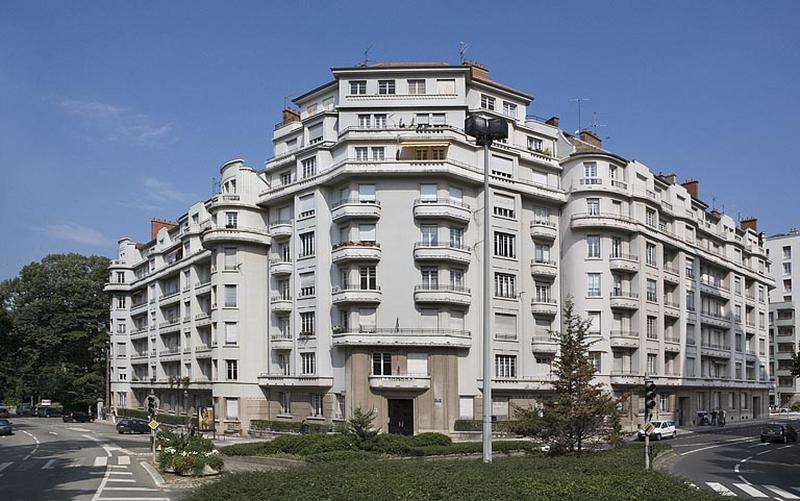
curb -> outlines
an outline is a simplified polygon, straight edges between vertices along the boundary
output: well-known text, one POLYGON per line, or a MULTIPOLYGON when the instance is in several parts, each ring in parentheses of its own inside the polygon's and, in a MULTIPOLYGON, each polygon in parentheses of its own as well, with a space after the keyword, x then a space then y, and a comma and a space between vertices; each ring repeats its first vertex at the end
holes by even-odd
POLYGON ((668 465, 663 463, 668 463, 679 456, 671 448, 670 450, 662 453, 655 457, 652 462, 652 469, 661 472, 666 473, 670 473, 671 469, 668 465))
POLYGON ((160 473, 151 465, 145 461, 140 461, 140 464, 150 476, 155 484, 158 488, 162 488, 166 485, 164 479, 160 473))

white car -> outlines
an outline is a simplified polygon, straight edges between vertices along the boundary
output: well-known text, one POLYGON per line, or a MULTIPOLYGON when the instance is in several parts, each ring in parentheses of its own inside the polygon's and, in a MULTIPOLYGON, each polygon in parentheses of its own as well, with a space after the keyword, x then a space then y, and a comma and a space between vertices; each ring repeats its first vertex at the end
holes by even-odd
MULTIPOLYGON (((677 432, 674 421, 651 421, 651 425, 655 426, 649 437, 654 440, 660 440, 664 438, 676 438, 677 432)), ((641 427, 638 431, 638 440, 644 440, 646 434, 641 427)))

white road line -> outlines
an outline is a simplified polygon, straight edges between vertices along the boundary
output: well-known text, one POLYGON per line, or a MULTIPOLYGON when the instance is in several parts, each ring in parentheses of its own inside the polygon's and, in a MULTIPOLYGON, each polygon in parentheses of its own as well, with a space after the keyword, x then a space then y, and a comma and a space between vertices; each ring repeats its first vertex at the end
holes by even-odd
POLYGON ((115 475, 132 476, 133 474, 132 472, 124 471, 118 471, 112 470, 108 473, 111 475, 115 475))
POLYGON ((800 499, 800 497, 797 496, 776 486, 772 485, 763 485, 763 487, 773 492, 782 498, 795 500, 800 499))
POLYGON ((91 432, 91 430, 83 428, 77 427, 67 427, 68 430, 80 432, 87 433, 91 432))
POLYGON ((706 484, 713 490, 719 494, 725 497, 739 497, 735 493, 720 483, 716 482, 706 482, 706 484))
MULTIPOLYGON (((679 454, 682 455, 687 455, 693 453, 711 449, 725 446, 730 444, 733 442, 727 442, 700 448, 687 451, 679 454)), ((757 439, 748 438, 744 439, 738 439, 738 442, 743 442, 741 443, 750 442, 757 439)))
POLYGON ((118 457, 118 463, 121 465, 130 465, 130 456, 124 456, 124 455, 118 457))
POLYGON ((769 498, 769 495, 763 493, 752 486, 744 483, 734 483, 733 485, 747 493, 750 496, 756 498, 769 498))
POLYGON ((34 448, 28 455, 23 458, 23 461, 27 461, 29 459, 36 453, 38 449, 40 444, 39 439, 32 434, 24 430, 20 430, 24 433, 29 436, 33 439, 35 443, 34 448))
POLYGON ((51 431, 47 432, 52 435, 56 436, 59 435, 55 432, 51 431))
POLYGON ((56 461, 56 459, 49 459, 42 467, 42 469, 52 469, 53 467, 53 465, 56 461))
POLYGON ((127 483, 135 483, 136 481, 137 480, 131 479, 123 479, 113 478, 107 477, 107 482, 127 483))
POLYGON ((127 469, 127 466, 121 465, 109 465, 108 464, 109 468, 123 469, 127 469))
POLYGON ((126 491, 149 492, 156 492, 161 490, 156 488, 138 487, 106 487, 103 491, 126 491))
POLYGON ((9 462, 3 462, 5 463, 0 463, 0 472, 1 472, 13 463, 9 462))
POLYGON ((108 458, 103 456, 99 456, 95 458, 93 465, 95 467, 106 467, 108 458))

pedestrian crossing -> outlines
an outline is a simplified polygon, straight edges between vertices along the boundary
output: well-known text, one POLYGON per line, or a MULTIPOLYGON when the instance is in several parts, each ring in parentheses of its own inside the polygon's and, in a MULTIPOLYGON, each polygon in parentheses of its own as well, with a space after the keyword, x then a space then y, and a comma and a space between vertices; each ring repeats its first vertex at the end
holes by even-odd
POLYGON ((112 458, 106 456, 102 456, 83 458, 31 458, 25 461, 9 462, 0 462, 0 477, 11 474, 14 472, 20 472, 36 470, 57 470, 65 468, 104 468, 109 467, 115 469, 121 469, 128 468, 131 464, 131 456, 123 455, 112 458))
POLYGON ((722 496, 727 497, 764 498, 764 499, 776 497, 786 500, 800 500, 800 487, 796 486, 786 487, 782 487, 770 484, 757 485, 748 483, 738 482, 734 482, 727 486, 720 482, 706 482, 706 486, 713 490, 722 496))

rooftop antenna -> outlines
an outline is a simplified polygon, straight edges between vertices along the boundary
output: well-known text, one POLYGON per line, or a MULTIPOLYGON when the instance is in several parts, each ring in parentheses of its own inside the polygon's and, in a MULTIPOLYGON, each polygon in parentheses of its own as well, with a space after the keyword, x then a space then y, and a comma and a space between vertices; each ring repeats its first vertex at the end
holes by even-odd
POLYGON ((581 111, 581 106, 582 102, 591 100, 588 98, 581 97, 577 97, 569 100, 571 102, 576 102, 578 111, 578 128, 575 134, 579 134, 581 130, 582 126, 581 111))
POLYGON ((603 127, 607 127, 607 125, 605 124, 599 124, 598 121, 598 114, 597 112, 593 112, 593 117, 592 128, 595 135, 598 135, 598 128, 603 127))
POLYGON ((287 109, 289 104, 289 101, 291 97, 292 96, 286 95, 283 98, 283 109, 287 109))
POLYGON ((363 61, 357 66, 361 67, 365 67, 368 66, 368 59, 369 53, 374 44, 374 43, 368 46, 363 52, 363 61))
POLYGON ((459 43, 459 49, 458 51, 460 63, 463 65, 466 59, 465 57, 466 53, 467 52, 469 47, 465 42, 461 41, 459 43))
POLYGON ((216 177, 212 177, 211 180, 211 196, 217 195, 216 194, 219 181, 220 180, 216 177))

